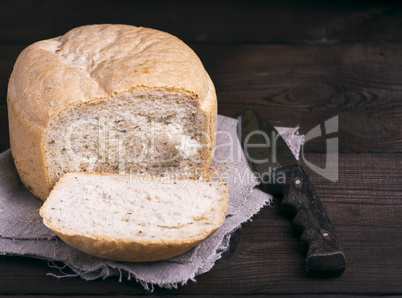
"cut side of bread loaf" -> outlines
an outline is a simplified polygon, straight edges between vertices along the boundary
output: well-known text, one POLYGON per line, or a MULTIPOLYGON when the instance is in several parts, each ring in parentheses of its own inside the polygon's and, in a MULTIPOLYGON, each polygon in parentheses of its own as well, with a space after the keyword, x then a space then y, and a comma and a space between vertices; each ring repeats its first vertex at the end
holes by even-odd
POLYGON ((194 178, 202 176, 205 172, 206 163, 209 159, 208 141, 209 135, 204 133, 208 130, 208 117, 197 108, 197 104, 191 97, 179 92, 153 91, 147 90, 119 96, 112 99, 78 107, 74 106, 63 111, 52 124, 46 135, 45 141, 46 147, 45 157, 49 161, 48 170, 53 185, 63 173, 86 171, 104 173, 130 173, 167 176, 175 176, 181 178, 194 178))
POLYGON ((88 254, 102 258, 119 261, 136 262, 147 262, 167 259, 185 252, 192 248, 211 235, 221 226, 225 219, 229 193, 227 187, 219 182, 158 177, 87 173, 70 173, 64 175, 55 186, 40 211, 44 224, 52 230, 64 241, 71 246, 88 254))
POLYGON ((10 133, 10 145, 15 164, 22 181, 31 192, 45 201, 53 186, 64 173, 85 171, 126 174, 135 173, 182 178, 198 178, 206 173, 212 158, 215 141, 217 114, 217 104, 214 86, 197 55, 179 39, 167 33, 152 29, 123 25, 104 24, 78 27, 60 37, 37 42, 27 48, 19 55, 10 78, 7 98, 10 133))

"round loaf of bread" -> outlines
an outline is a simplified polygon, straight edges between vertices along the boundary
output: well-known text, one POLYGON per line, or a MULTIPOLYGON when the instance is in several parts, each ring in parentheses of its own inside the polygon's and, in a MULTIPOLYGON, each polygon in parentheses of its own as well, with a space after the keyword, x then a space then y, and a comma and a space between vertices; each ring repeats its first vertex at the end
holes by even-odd
POLYGON ((89 171, 105 173, 144 174, 159 176, 173 176, 177 178, 197 178, 204 175, 209 167, 214 149, 217 115, 217 104, 214 86, 197 55, 179 39, 169 34, 152 29, 123 25, 110 25, 106 24, 78 27, 59 37, 34 43, 28 47, 19 55, 10 78, 7 97, 10 133, 10 145, 16 167, 23 182, 34 195, 45 201, 54 185, 64 173, 89 171))

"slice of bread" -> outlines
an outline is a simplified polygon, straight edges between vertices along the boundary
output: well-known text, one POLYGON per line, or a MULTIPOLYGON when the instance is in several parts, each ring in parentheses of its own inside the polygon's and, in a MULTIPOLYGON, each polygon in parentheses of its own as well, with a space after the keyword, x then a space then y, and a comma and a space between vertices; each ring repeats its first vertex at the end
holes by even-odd
POLYGON ((173 176, 179 178, 198 178, 206 173, 211 162, 216 135, 217 107, 215 88, 197 55, 179 39, 167 33, 152 29, 123 25, 102 24, 78 27, 59 37, 34 43, 28 47, 19 55, 10 78, 7 96, 11 149, 15 164, 22 181, 31 192, 45 201, 53 186, 64 173, 83 171, 105 173, 145 173, 151 176, 173 176))
POLYGON ((52 230, 66 243, 79 250, 98 257, 117 261, 138 262, 147 262, 167 259, 185 252, 192 248, 215 232, 222 224, 225 218, 229 194, 228 188, 220 182, 184 179, 180 180, 163 177, 135 176, 110 174, 85 173, 68 173, 63 176, 55 186, 40 211, 44 224, 52 230))

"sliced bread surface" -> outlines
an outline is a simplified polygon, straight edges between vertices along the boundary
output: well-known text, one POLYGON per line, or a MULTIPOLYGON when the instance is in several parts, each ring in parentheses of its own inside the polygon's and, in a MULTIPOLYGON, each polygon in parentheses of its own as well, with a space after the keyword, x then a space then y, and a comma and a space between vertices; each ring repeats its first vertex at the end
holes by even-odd
POLYGON ((211 235, 223 224, 226 214, 229 193, 227 187, 220 182, 185 179, 181 180, 162 177, 137 176, 93 173, 68 173, 63 176, 53 189, 40 211, 44 224, 70 246, 94 256, 111 260, 133 262, 147 262, 167 259, 185 252, 197 245, 211 235))

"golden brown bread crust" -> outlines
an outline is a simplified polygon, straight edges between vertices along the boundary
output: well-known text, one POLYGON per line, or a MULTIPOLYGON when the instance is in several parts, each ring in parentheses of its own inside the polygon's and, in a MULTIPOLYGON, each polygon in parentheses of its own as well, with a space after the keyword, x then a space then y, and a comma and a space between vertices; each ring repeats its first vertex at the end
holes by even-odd
MULTIPOLYGON (((106 101, 115 96, 127 93, 134 93, 138 90, 152 90, 175 91, 186 93, 195 99, 209 120, 207 129, 212 146, 208 156, 209 161, 212 159, 216 128, 217 114, 217 106, 215 90, 211 80, 198 57, 190 48, 177 38, 169 34, 152 29, 123 25, 104 25, 79 26, 60 37, 37 42, 28 47, 19 55, 10 78, 7 97, 10 132, 10 144, 13 157, 22 181, 32 193, 44 201, 53 187, 48 171, 48 162, 45 155, 46 145, 44 140, 49 128, 60 113, 72 106, 99 101, 106 101)), ((205 164, 204 173, 208 170, 209 162, 205 164)))
POLYGON ((171 241, 171 243, 165 242, 142 242, 120 241, 112 239, 98 239, 81 235, 65 235, 55 232, 56 235, 65 242, 71 246, 76 248, 86 253, 99 258, 116 261, 127 262, 151 262, 165 260, 177 256, 186 252, 197 245, 210 235, 197 239, 190 239, 186 241, 171 241))
POLYGON ((198 237, 182 240, 158 241, 160 240, 151 241, 143 240, 143 241, 111 239, 106 237, 100 238, 96 238, 84 235, 62 233, 48 225, 47 225, 58 237, 71 246, 90 255, 110 260, 129 262, 150 262, 168 259, 186 252, 200 243, 214 233, 218 228, 218 227, 210 233, 197 236, 198 237))

